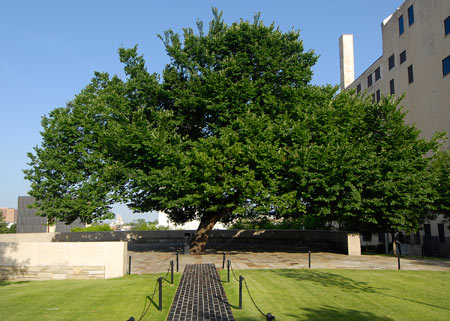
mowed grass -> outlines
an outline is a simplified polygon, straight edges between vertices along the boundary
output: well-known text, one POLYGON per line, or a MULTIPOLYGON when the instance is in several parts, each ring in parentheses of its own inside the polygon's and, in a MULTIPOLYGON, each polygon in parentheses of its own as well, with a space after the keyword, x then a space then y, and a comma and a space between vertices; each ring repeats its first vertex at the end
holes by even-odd
MULTIPOLYGON (((132 316, 138 321, 144 309, 150 303, 146 296, 151 296, 154 290, 157 278, 166 274, 152 274, 150 275, 132 275, 114 279, 102 280, 75 280, 53 281, 0 281, 0 320, 4 321, 9 320, 102 320, 106 321, 127 320, 132 316)), ((167 317, 181 274, 181 273, 174 274, 174 285, 170 285, 170 274, 167 278, 169 282, 163 282, 163 310, 159 311, 155 304, 158 304, 158 291, 155 295, 154 301, 143 320, 165 321, 167 317)))
MULTIPOLYGON (((286 321, 291 320, 426 320, 450 320, 450 272, 378 270, 302 270, 235 270, 236 277, 243 276, 256 303, 264 313, 270 312, 278 320, 286 321)), ((254 307, 243 284, 243 310, 238 309, 238 294, 239 284, 231 274, 230 283, 222 282, 235 318, 239 321, 249 321, 266 320, 254 307)), ((227 279, 226 269, 220 272, 222 281, 227 279)))
MULTIPOLYGON (((450 320, 450 272, 413 271, 349 270, 301 270, 235 270, 236 277, 243 275, 256 302, 263 312, 271 312, 279 321, 295 320, 450 320)), ((138 321, 142 313, 147 299, 153 292, 157 278, 164 274, 134 275, 108 280, 70 281, 44 281, 16 282, 6 281, 0 282, 0 320, 102 320, 107 321, 128 320, 131 315, 138 321)), ((238 283, 231 274, 231 283, 222 282, 237 321, 264 321, 265 319, 252 304, 244 286, 242 311, 238 309, 238 283)), ((163 311, 160 312, 153 303, 143 320, 161 321, 166 320, 181 274, 175 276, 175 285, 171 285, 167 282, 163 282, 163 311)), ((221 280, 226 280, 226 269, 220 272, 221 280)), ((158 293, 153 300, 158 304, 158 293)))

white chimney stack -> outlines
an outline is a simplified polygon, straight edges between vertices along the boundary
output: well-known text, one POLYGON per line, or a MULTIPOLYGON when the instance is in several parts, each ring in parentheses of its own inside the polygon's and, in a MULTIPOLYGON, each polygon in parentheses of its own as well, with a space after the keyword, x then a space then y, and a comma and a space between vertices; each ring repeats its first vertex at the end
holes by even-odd
POLYGON ((341 91, 343 90, 355 80, 354 65, 354 59, 353 38, 353 34, 343 34, 339 39, 340 68, 340 85, 341 91))

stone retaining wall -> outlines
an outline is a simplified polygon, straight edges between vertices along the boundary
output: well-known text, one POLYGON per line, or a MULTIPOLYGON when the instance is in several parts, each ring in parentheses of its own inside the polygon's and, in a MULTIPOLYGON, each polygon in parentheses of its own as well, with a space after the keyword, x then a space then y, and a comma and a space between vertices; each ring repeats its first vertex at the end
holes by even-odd
MULTIPOLYGON (((206 247, 219 250, 254 250, 261 251, 280 250, 297 251, 318 250, 345 253, 351 255, 361 255, 359 233, 354 233, 339 231, 317 231, 295 230, 212 230, 206 247)), ((40 237, 43 241, 62 242, 94 242, 123 241, 128 243, 128 250, 169 250, 182 249, 186 240, 190 239, 196 231, 192 230, 168 230, 166 231, 126 231, 104 232, 46 233, 10 234, 0 235, 0 242, 10 241, 17 242, 39 241, 40 237)))
POLYGON ((0 266, 0 280, 10 279, 11 280, 64 280, 69 279, 69 280, 92 279, 105 279, 105 266, 28 266, 24 267, 4 266, 0 266))
POLYGON ((88 243, 78 242, 0 242, 0 279, 29 279, 33 280, 37 279, 41 280, 60 279, 102 279, 120 277, 126 273, 128 259, 126 242, 92 242, 88 243))

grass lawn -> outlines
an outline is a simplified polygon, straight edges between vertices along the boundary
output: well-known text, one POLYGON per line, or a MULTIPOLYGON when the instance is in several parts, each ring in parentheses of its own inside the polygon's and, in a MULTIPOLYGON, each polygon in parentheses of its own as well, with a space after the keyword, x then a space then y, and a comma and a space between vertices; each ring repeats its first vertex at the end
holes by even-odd
MULTIPOLYGON (((264 313, 270 312, 275 316, 277 321, 304 320, 450 320, 450 272, 365 270, 301 270, 236 270, 236 276, 243 275, 256 302, 264 313)), ((84 281, 26 281, 20 282, 0 281, 0 320, 54 320, 125 321, 132 315, 138 320, 144 308, 146 297, 153 293, 156 279, 164 274, 133 275, 115 279, 84 281)), ((231 283, 223 282, 234 315, 238 321, 262 321, 266 319, 253 307, 244 285, 243 309, 238 311, 238 283, 232 278, 231 283)), ((151 306, 144 320, 165 321, 181 275, 179 272, 175 277, 175 285, 163 282, 163 312, 158 311, 155 305, 151 306)), ((221 279, 226 280, 226 271, 220 271, 221 279)), ((157 293, 154 299, 157 304, 158 298, 157 293)))
MULTIPOLYGON (((157 278, 166 274, 163 274, 141 275, 132 275, 114 279, 102 280, 89 280, 39 281, 0 281, 0 320, 4 321, 9 320, 17 321, 22 320, 88 320, 92 321, 97 320, 112 321, 119 320, 123 321, 127 320, 132 316, 138 321, 147 302, 146 297, 151 296, 154 290, 157 278)), ((143 320, 165 321, 167 317, 181 274, 181 272, 174 275, 174 286, 167 282, 163 282, 163 311, 159 311, 155 305, 151 305, 143 320)), ((158 291, 153 299, 158 305, 158 291)))
MULTIPOLYGON (((378 270, 302 270, 235 270, 236 276, 242 275, 245 279, 256 303, 264 313, 270 312, 278 320, 286 321, 291 320, 426 320, 450 320, 450 272, 414 271, 378 270)), ((264 317, 255 309, 243 285, 243 310, 237 309, 238 303, 238 282, 231 276, 231 283, 223 282, 224 287, 235 318, 239 321, 265 321, 264 317)), ((226 271, 220 271, 221 279, 226 281, 226 271)))

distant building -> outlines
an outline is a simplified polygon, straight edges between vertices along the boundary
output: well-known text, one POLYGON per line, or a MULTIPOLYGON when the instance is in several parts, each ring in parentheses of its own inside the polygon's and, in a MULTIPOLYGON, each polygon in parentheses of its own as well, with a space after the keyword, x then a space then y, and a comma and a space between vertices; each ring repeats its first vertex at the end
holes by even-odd
POLYGON ((0 210, 3 216, 3 219, 6 223, 11 224, 15 224, 17 221, 17 209, 13 208, 0 208, 0 210))
POLYGON ((32 196, 19 196, 18 199, 17 222, 17 227, 16 229, 17 233, 34 233, 57 232, 70 232, 71 229, 77 227, 84 227, 85 225, 77 221, 69 225, 62 222, 57 221, 54 226, 48 226, 46 217, 36 216, 37 209, 32 209, 28 208, 28 205, 34 204, 35 200, 32 196))
MULTIPOLYGON (((188 222, 184 224, 178 225, 170 221, 170 220, 166 214, 162 212, 158 212, 158 225, 161 226, 167 227, 171 230, 177 229, 186 230, 197 230, 198 226, 199 226, 200 222, 196 220, 194 221, 188 222)), ((226 228, 223 224, 219 222, 214 227, 214 229, 226 229, 226 228)))
MULTIPOLYGON (((353 34, 342 35, 339 40, 341 84, 341 90, 353 89, 357 92, 367 92, 376 104, 384 96, 406 94, 401 103, 407 113, 405 120, 409 123, 415 123, 417 128, 421 130, 422 136, 428 139, 437 131, 446 131, 450 136, 450 0, 406 0, 396 11, 381 23, 383 54, 355 80, 354 69, 353 34)), ((424 223, 423 230, 414 235, 404 237, 405 242, 419 244, 424 241, 425 251, 434 256, 445 256, 450 257, 450 229, 443 216, 439 215, 436 220, 424 223)), ((378 242, 384 242, 385 236, 383 232, 377 236, 363 235, 363 244, 371 244, 378 242)), ((450 139, 443 145, 447 150, 450 146, 450 139)))

